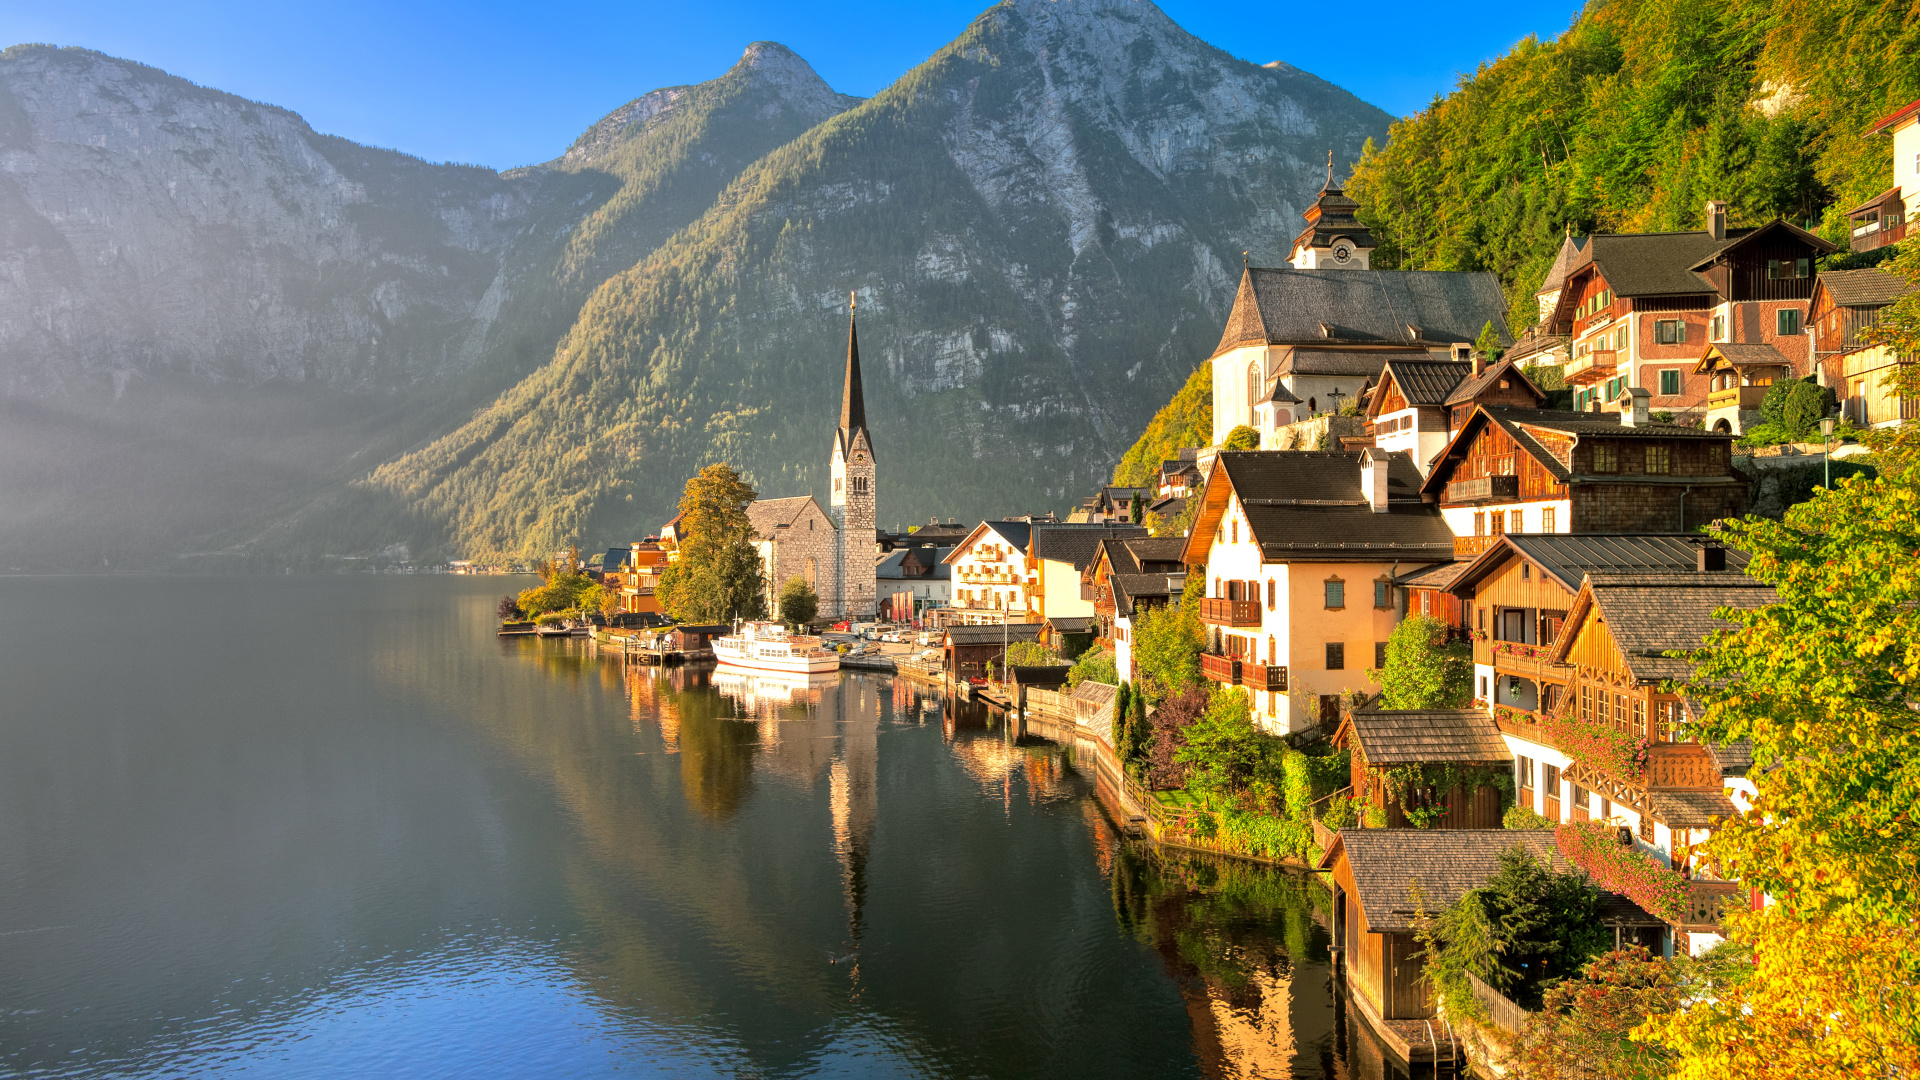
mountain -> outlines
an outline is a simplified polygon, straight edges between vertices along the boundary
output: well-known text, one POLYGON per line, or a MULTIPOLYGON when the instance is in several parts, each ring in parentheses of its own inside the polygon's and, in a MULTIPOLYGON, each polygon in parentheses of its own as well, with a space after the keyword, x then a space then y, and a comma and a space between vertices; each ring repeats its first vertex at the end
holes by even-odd
POLYGON ((1348 186, 1380 246, 1373 259, 1381 267, 1495 271, 1507 286, 1517 328, 1535 322, 1532 295, 1549 268, 1566 232, 1698 230, 1708 199, 1727 200, 1736 226, 1786 217, 1845 244, 1845 211, 1891 185, 1890 141, 1862 137, 1873 120, 1920 96, 1920 24, 1909 5, 1853 0, 1734 0, 1722 4, 1676 5, 1660 0, 1613 0, 1589 5, 1568 32, 1550 41, 1527 40, 1478 70, 1427 109, 1395 124, 1388 142, 1368 148, 1348 186))
POLYGON ((876 439, 881 522, 1063 507, 1101 481, 1144 422, 1210 351, 1233 295, 1236 255, 1278 260, 1326 172, 1327 151, 1350 161, 1390 118, 1334 86, 1285 65, 1249 65, 1196 40, 1145 0, 1007 0, 984 13, 962 36, 875 98, 822 123, 748 167, 698 220, 592 294, 551 361, 445 437, 376 469, 358 490, 405 507, 464 554, 547 552, 575 538, 622 538, 653 530, 669 515, 686 475, 721 458, 748 472, 766 496, 823 491, 850 292, 858 294, 869 419, 876 439))
POLYGON ((758 43, 721 79, 651 92, 605 117, 553 163, 509 172, 434 164, 313 132, 298 116, 86 50, 19 45, 0 54, 0 439, 0 569, 176 565, 179 554, 214 553, 220 562, 444 543, 404 505, 358 497, 346 485, 374 464, 447 430, 549 358, 591 291, 700 216, 744 167, 857 101, 834 93, 797 57, 779 45, 758 43))

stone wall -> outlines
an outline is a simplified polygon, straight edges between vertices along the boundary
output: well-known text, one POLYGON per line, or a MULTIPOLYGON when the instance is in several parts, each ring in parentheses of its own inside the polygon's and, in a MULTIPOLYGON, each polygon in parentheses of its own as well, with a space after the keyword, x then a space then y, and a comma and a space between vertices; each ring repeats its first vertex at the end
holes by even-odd
POLYGON ((1263 435, 1261 450, 1340 450, 1340 436, 1365 436, 1368 424, 1364 417, 1351 417, 1334 414, 1322 414, 1311 418, 1280 426, 1263 435))

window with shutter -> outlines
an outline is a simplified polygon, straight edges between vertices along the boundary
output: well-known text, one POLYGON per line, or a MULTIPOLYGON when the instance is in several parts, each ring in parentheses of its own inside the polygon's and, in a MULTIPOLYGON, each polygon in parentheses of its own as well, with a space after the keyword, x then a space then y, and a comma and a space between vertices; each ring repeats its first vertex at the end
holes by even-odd
POLYGON ((1374 669, 1383 671, 1387 664, 1387 642, 1376 642, 1374 649, 1374 669))
POLYGON ((1344 643, 1338 642, 1328 642, 1325 646, 1326 670, 1344 670, 1344 643))
POLYGON ((1344 582, 1337 578, 1329 578, 1324 584, 1325 607, 1330 610, 1344 609, 1344 582))

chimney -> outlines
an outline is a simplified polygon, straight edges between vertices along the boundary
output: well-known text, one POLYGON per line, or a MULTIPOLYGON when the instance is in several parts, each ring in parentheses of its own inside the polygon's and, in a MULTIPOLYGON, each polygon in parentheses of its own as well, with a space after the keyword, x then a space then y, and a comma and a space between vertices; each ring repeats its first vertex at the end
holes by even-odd
POLYGON ((1724 571, 1726 567, 1726 551, 1724 547, 1718 544, 1706 544, 1697 549, 1697 570, 1701 572, 1709 572, 1724 571))
POLYGON ((1623 426, 1634 427, 1644 427, 1650 423, 1649 411, 1650 391, 1642 387, 1629 387, 1626 392, 1628 400, 1621 408, 1621 422, 1623 426))
POLYGON ((1727 205, 1724 201, 1716 200, 1709 200, 1706 205, 1706 230, 1714 240, 1723 242, 1726 238, 1726 217, 1727 205))
POLYGON ((1361 486, 1374 513, 1389 513, 1388 478, 1389 457, 1387 452, 1377 447, 1368 447, 1363 450, 1361 465, 1361 486))

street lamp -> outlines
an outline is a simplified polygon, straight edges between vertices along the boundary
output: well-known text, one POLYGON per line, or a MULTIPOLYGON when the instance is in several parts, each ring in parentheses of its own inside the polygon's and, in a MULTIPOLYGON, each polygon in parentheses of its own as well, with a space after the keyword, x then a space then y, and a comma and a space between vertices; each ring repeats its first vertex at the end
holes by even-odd
POLYGON ((1823 488, 1830 488, 1830 481, 1832 442, 1832 437, 1835 426, 1835 418, 1831 416, 1825 416, 1819 422, 1820 430, 1823 436, 1824 447, 1823 460, 1823 488))

